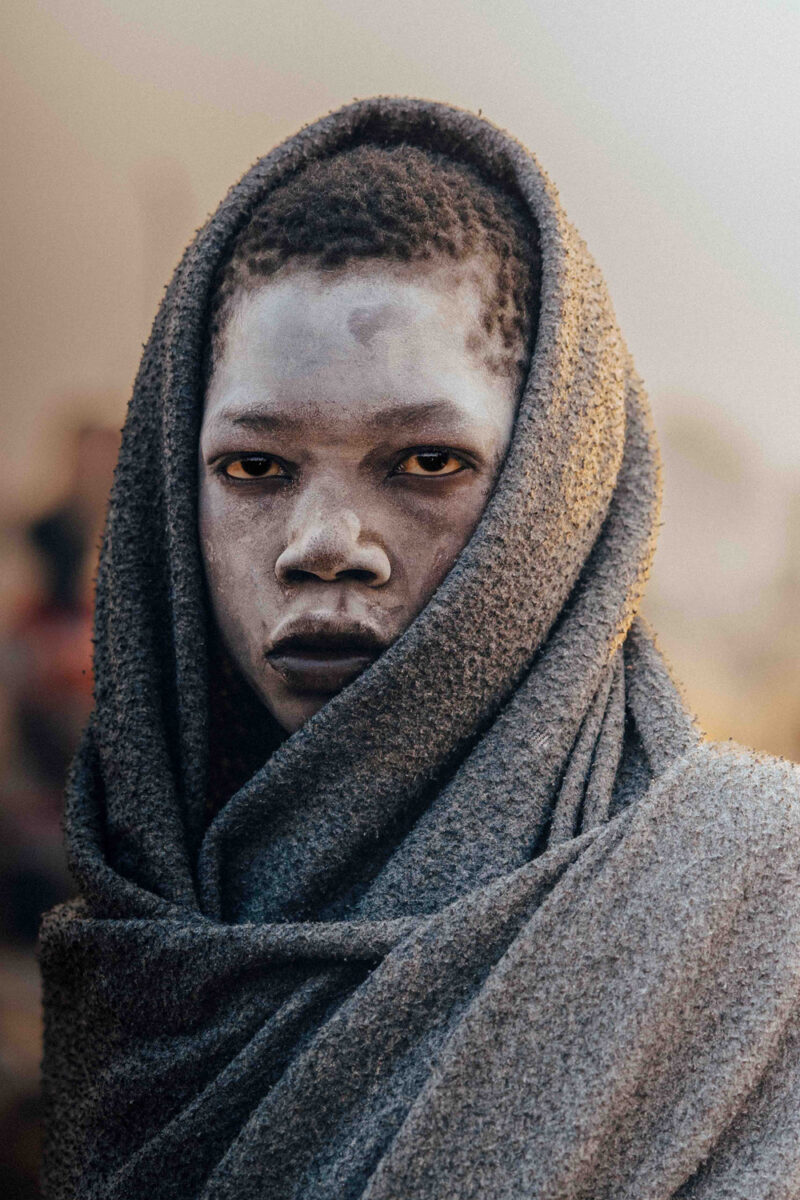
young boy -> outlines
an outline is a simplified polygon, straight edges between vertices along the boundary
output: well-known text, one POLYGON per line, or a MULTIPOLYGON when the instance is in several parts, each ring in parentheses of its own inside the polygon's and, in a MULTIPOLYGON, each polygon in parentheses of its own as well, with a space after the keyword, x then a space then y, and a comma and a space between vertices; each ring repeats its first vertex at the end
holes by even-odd
POLYGON ((535 235, 520 206, 468 168, 402 143, 395 147, 360 146, 315 164, 265 198, 235 243, 215 291, 200 446, 200 526, 204 561, 216 622, 239 670, 282 727, 291 733, 403 632, 440 584, 477 523, 506 452, 530 350, 538 274, 535 235))
POLYGON ((404 1200, 491 1198, 791 1197, 800 1185, 800 787, 792 765, 702 741, 637 611, 658 527, 659 465, 647 407, 598 273, 536 161, 509 136, 470 114, 423 101, 378 99, 355 104, 308 127, 255 165, 198 235, 171 283, 143 360, 123 438, 97 588, 96 710, 73 771, 65 831, 82 899, 48 913, 40 934, 45 1010, 46 1196, 404 1200))

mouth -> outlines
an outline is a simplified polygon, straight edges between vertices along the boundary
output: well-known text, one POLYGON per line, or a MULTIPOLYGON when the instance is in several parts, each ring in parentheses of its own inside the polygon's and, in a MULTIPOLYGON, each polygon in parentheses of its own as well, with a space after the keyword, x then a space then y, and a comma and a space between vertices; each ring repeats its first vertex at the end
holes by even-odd
POLYGON ((278 639, 265 654, 266 660, 290 688, 296 691, 330 695, 340 690, 370 665, 387 646, 373 631, 362 627, 327 629, 309 624, 278 639))

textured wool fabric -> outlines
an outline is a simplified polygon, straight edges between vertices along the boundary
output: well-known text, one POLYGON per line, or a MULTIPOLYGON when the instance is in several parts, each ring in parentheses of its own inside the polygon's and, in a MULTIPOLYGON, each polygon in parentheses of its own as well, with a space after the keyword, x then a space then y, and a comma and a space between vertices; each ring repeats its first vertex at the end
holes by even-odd
POLYGON ((659 510, 659 461, 644 394, 617 328, 602 280, 536 160, 510 136, 470 113, 425 101, 379 98, 355 103, 307 127, 255 164, 198 234, 171 281, 145 352, 126 423, 99 573, 96 636, 96 711, 71 775, 66 822, 67 845, 81 897, 46 914, 39 939, 44 989, 45 1196, 52 1200, 256 1200, 667 1200, 797 1200, 800 1195, 800 778, 792 764, 702 740, 637 610, 651 560, 659 510), (207 810, 209 738, 224 744, 226 729, 209 731, 210 627, 196 528, 196 463, 205 321, 214 272, 257 201, 304 163, 362 141, 425 145, 466 161, 521 197, 540 233, 543 277, 537 340, 508 456, 481 521, 444 581, 406 632, 372 665, 271 754, 216 812, 207 810))

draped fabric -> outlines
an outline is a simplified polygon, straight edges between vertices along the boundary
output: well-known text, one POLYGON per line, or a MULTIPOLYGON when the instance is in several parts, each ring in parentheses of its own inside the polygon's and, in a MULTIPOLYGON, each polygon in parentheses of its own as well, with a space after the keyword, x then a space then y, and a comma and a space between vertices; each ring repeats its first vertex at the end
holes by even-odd
POLYGON ((653 555, 661 475, 646 399, 615 321, 602 279, 536 159, 509 135, 470 113, 426 101, 380 98, 357 102, 308 126, 253 165, 195 237, 168 287, 144 355, 129 408, 101 556, 96 611, 96 708, 72 771, 64 828, 80 897, 44 916, 39 949, 44 989, 45 1196, 51 1199, 494 1200, 800 1199, 800 777, 793 764, 702 740, 637 609, 653 555), (208 810, 209 750, 233 735, 212 703, 213 638, 197 540, 196 468, 206 316, 216 270, 256 203, 304 164, 359 142, 417 144, 458 158, 520 197, 539 233, 543 276, 536 343, 507 458, 480 523, 435 594, 398 641, 294 734, 279 742, 218 807, 208 810))

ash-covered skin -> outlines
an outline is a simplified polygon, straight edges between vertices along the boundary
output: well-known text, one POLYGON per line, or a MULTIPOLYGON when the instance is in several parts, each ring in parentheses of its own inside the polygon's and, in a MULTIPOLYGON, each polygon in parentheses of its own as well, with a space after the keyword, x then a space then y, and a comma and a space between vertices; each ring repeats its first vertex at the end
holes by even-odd
POLYGON ((404 631, 445 576, 479 520, 509 444, 522 373, 497 370, 507 351, 484 329, 484 281, 493 266, 482 256, 459 262, 444 257, 407 264, 367 259, 331 271, 292 261, 258 289, 240 291, 208 383, 200 441, 200 537, 212 605, 222 637, 237 666, 284 729, 292 733, 404 631), (294 633, 294 641, 275 649, 276 642, 294 633))

